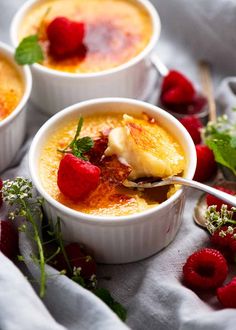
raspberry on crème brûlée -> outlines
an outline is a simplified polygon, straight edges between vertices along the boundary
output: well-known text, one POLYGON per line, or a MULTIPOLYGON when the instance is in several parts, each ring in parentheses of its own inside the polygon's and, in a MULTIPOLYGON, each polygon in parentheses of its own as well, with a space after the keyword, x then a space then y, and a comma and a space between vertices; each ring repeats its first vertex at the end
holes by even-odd
POLYGON ((141 53, 150 41, 153 31, 152 22, 149 14, 145 8, 134 0, 55 0, 41 1, 39 0, 26 14, 22 21, 18 35, 19 41, 28 36, 37 34, 44 53, 44 60, 41 64, 52 69, 73 73, 89 73, 98 72, 111 69, 121 65, 127 62, 141 53), (59 58, 54 57, 50 52, 50 44, 48 39, 47 30, 50 23, 58 17, 63 17, 73 22, 80 22, 84 24, 85 33, 82 46, 77 53, 73 54, 69 57, 59 58))
POLYGON ((134 116, 120 113, 101 113, 94 115, 85 115, 84 124, 81 131, 81 137, 89 136, 94 140, 94 146, 86 155, 88 161, 100 169, 100 178, 98 186, 84 199, 76 201, 65 196, 59 188, 57 182, 57 175, 60 164, 65 156, 57 150, 67 148, 75 134, 78 120, 69 120, 59 125, 43 145, 39 161, 39 174, 42 185, 47 193, 57 201, 72 209, 89 214, 104 216, 123 216, 141 212, 149 209, 163 202, 175 193, 178 188, 177 186, 166 186, 155 189, 147 189, 143 191, 124 187, 121 183, 127 178, 132 179, 145 176, 150 177, 156 176, 161 177, 172 175, 183 175, 187 165, 184 153, 181 146, 171 133, 159 124, 154 118, 150 118, 145 114, 134 116))
POLYGON ((21 100, 24 92, 24 84, 19 72, 13 62, 7 59, 4 55, 0 54, 0 122, 11 114, 15 109, 21 100))

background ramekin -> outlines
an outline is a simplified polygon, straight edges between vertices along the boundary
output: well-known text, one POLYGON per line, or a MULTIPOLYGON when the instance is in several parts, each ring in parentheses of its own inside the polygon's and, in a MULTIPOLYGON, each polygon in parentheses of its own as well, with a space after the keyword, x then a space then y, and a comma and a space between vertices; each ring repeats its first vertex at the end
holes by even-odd
MULTIPOLYGON (((44 112, 51 115, 68 106, 74 103, 92 98, 105 97, 118 97, 141 98, 146 85, 150 68, 148 58, 157 43, 160 33, 161 25, 159 17, 153 5, 147 0, 136 0, 138 4, 141 4, 148 12, 152 21, 153 27, 153 33, 149 43, 143 51, 135 57, 126 63, 115 68, 97 73, 79 74, 67 73, 50 69, 39 64, 35 64, 31 66, 33 78, 33 82, 32 101, 44 112)), ((16 14, 12 22, 10 31, 12 44, 15 48, 19 44, 18 35, 19 27, 25 16, 39 0, 31 0, 26 2, 16 14)))
POLYGON ((173 196, 161 204, 146 211, 127 216, 111 217, 94 216, 73 210, 61 204, 55 200, 44 190, 39 177, 39 161, 42 148, 50 135, 56 130, 58 126, 81 115, 85 117, 90 114, 95 114, 99 112, 116 112, 127 113, 133 115, 144 112, 156 118, 161 125, 170 131, 181 144, 186 155, 186 162, 187 168, 185 177, 191 179, 194 175, 196 164, 196 156, 195 147, 189 134, 179 121, 165 111, 150 104, 130 99, 116 98, 107 98, 87 101, 71 106, 60 112, 47 121, 41 128, 35 137, 30 148, 29 159, 30 172, 32 180, 38 191, 45 198, 45 210, 49 219, 56 221, 58 216, 62 221, 62 231, 64 239, 72 242, 77 241, 86 245, 93 250, 97 261, 105 263, 125 263, 139 260, 147 257, 157 252, 169 244, 174 238, 179 228, 182 219, 181 217, 185 200, 183 189, 178 190, 173 196))
MULTIPOLYGON (((14 53, 12 48, 1 42, 0 43, 0 53, 13 64, 11 65, 19 72, 24 84, 25 88, 23 96, 20 102, 15 109, 10 115, 0 122, 0 173, 10 164, 20 147, 24 139, 26 130, 25 128, 26 116, 26 104, 30 96, 31 91, 32 87, 32 80, 30 71, 28 67, 21 67, 16 64, 14 60, 14 53)), ((8 79, 8 77, 5 78, 8 79)))

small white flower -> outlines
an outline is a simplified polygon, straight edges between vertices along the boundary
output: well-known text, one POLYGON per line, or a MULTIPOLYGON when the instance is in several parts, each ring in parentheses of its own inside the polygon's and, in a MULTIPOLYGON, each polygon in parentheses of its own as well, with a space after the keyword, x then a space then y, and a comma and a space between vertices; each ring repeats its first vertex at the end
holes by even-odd
POLYGON ((219 236, 223 238, 224 237, 227 235, 225 231, 222 230, 219 232, 219 236))
POLYGON ((233 227, 229 226, 228 227, 227 231, 229 234, 233 234, 234 232, 234 231, 233 227))

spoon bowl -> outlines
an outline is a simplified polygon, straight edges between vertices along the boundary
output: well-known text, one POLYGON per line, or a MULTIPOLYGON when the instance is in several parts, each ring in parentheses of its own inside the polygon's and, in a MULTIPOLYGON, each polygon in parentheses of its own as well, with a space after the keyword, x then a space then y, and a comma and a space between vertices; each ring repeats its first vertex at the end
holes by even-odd
POLYGON ((130 188, 147 189, 159 187, 172 184, 177 184, 190 187, 193 188, 203 191, 212 195, 235 207, 236 207, 236 197, 209 186, 196 181, 176 176, 174 176, 158 181, 153 181, 151 182, 147 180, 143 181, 137 182, 126 180, 123 183, 124 186, 130 188))

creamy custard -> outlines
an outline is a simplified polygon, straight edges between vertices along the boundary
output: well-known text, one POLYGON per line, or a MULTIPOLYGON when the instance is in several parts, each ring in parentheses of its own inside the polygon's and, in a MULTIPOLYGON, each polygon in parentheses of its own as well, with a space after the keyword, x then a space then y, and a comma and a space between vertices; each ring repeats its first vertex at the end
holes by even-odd
POLYGON ((123 115, 123 125, 112 130, 109 135, 108 147, 104 154, 108 156, 115 154, 122 160, 131 166, 132 170, 128 178, 133 180, 144 177, 164 178, 170 176, 176 175, 182 172, 184 168, 184 164, 185 160, 182 151, 181 146, 176 142, 172 136, 161 127, 147 120, 137 119, 127 115, 123 115))
MULTIPOLYGON (((111 184, 108 180, 101 179, 98 188, 92 192, 90 196, 83 201, 77 202, 72 201, 64 196, 59 190, 57 183, 57 172, 63 155, 56 150, 66 147, 73 138, 77 127, 78 120, 74 120, 58 128, 48 139, 43 147, 39 161, 39 171, 40 179, 45 190, 57 201, 75 210, 89 214, 105 216, 117 216, 128 215, 141 212, 153 207, 164 201, 172 195, 177 190, 174 188, 164 187, 142 191, 134 190, 123 187, 122 184, 116 185, 111 184)), ((95 139, 101 135, 101 132, 109 132, 113 129, 124 125, 123 114, 101 114, 94 116, 86 116, 84 119, 84 124, 82 129, 81 136, 89 136, 95 139)), ((184 171, 184 155, 182 150, 178 143, 174 139, 171 134, 162 128, 154 121, 151 125, 154 132, 158 132, 160 140, 163 137, 165 141, 170 141, 174 143, 179 152, 179 156, 183 161, 179 166, 177 171, 180 175, 184 171)), ((143 116, 138 120, 143 121, 143 124, 147 123, 147 117, 143 116)), ((169 157, 173 157, 170 152, 169 157)), ((176 170, 172 170, 176 173, 176 170)))
POLYGON ((24 85, 21 77, 19 73, 12 63, 8 60, 2 55, 0 53, 0 121, 4 119, 12 113, 19 103, 23 95, 24 91, 24 85))
POLYGON ((133 0, 53 0, 49 1, 39 1, 26 15, 22 21, 19 31, 19 41, 30 35, 38 34, 42 46, 44 50, 45 58, 42 64, 52 69, 74 73, 88 73, 97 72, 113 68, 125 63, 139 54, 146 47, 150 40, 152 33, 152 25, 149 13, 142 7, 133 0), (86 34, 84 40, 84 51, 77 56, 73 56, 65 59, 56 59, 51 56, 49 52, 49 44, 47 40, 46 31, 48 24, 55 18, 60 16, 65 17, 74 21, 84 22, 86 34))

